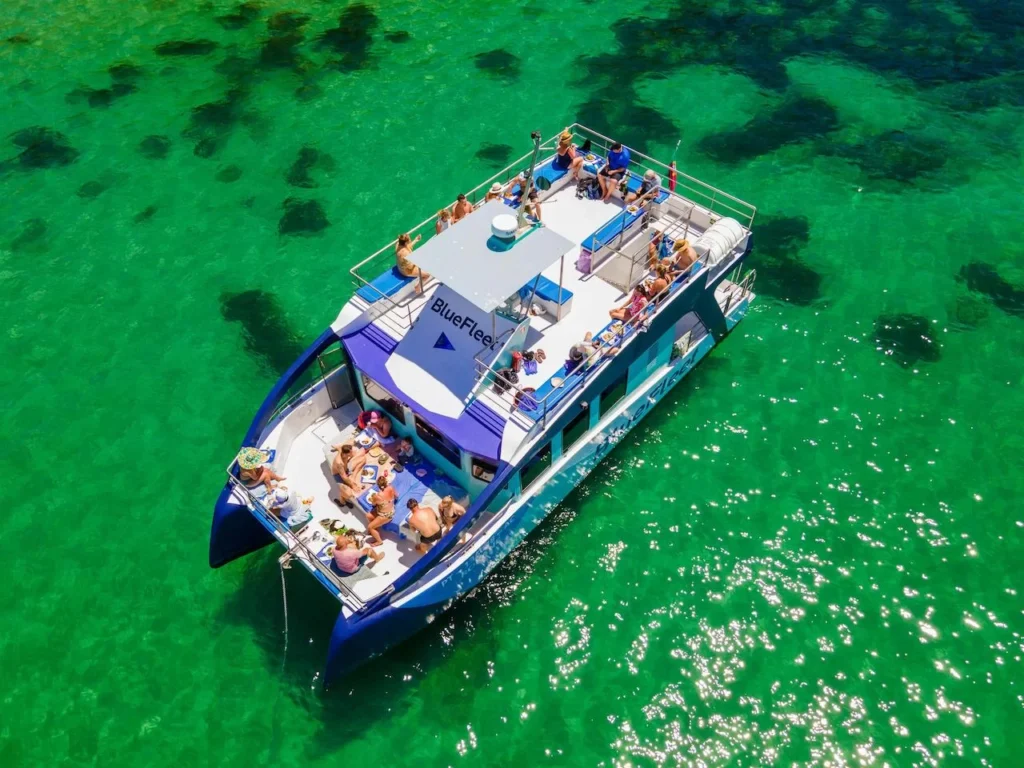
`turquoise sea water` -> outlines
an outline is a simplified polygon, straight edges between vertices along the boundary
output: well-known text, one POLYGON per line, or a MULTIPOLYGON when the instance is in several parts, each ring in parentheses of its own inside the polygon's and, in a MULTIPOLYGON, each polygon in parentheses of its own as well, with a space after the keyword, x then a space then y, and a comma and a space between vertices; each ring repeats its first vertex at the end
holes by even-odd
POLYGON ((7 513, 0 518, 0 765, 458 765, 1019 765, 1024 706, 1021 595, 1024 303, 1021 207, 1024 94, 1021 2, 564 2, 377 4, 87 0, 76 5, 9 0, 0 7, 0 308, 0 393, 7 513), (347 268, 528 147, 532 128, 549 135, 575 119, 666 159, 677 144, 680 168, 756 204, 757 304, 748 318, 489 580, 430 629, 324 694, 317 679, 338 607, 303 571, 288 571, 289 647, 285 653, 277 551, 267 550, 213 572, 206 565, 209 518, 228 461, 277 372, 323 329, 351 291, 347 268), (323 215, 284 218, 287 201, 318 201, 323 215))

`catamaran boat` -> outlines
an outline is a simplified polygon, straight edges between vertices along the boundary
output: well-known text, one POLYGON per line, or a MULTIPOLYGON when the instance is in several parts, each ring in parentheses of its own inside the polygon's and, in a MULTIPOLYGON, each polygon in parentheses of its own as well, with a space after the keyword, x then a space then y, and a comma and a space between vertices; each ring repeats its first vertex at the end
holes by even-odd
POLYGON ((584 160, 577 180, 558 151, 559 139, 532 134, 533 149, 466 195, 474 210, 445 228, 432 216, 409 231, 416 246, 409 258, 422 272, 399 271, 393 241, 351 269, 356 289, 336 318, 275 384, 254 417, 214 508, 209 561, 216 568, 277 540, 286 551, 281 562, 300 562, 340 603, 322 679, 327 684, 417 632, 481 582, 745 315, 753 299, 754 271, 741 271, 752 246, 753 206, 632 149, 622 181, 609 181, 609 200, 591 194, 606 165, 623 166, 623 154, 608 155, 615 142, 577 123, 568 128, 575 153, 584 160), (374 542, 367 531, 380 477, 386 477, 395 496, 393 517, 377 529, 384 541, 355 573, 342 572, 333 556, 336 534, 352 535, 360 545, 374 542), (436 515, 441 502, 465 514, 445 516, 442 533, 424 536, 409 525, 409 498, 436 515), (366 458, 346 480, 331 471, 340 445, 366 458), (659 281, 651 271, 661 265, 672 267, 659 281), (646 284, 649 301, 635 300, 646 284), (350 487, 339 499, 341 481, 350 487))

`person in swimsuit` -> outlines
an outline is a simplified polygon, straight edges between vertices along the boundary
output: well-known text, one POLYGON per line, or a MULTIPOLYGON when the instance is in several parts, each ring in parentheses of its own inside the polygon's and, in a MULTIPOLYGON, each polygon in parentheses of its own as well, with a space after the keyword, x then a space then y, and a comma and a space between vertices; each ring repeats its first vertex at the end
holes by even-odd
POLYGON ((491 186, 488 192, 486 193, 484 202, 489 202, 493 200, 498 200, 502 198, 504 188, 502 184, 496 181, 491 186))
POLYGON ((428 552, 431 546, 442 538, 443 534, 442 529, 438 522, 437 513, 430 507, 420 506, 415 499, 408 499, 407 506, 410 511, 408 519, 409 526, 420 534, 420 540, 415 547, 416 551, 422 554, 428 552))
POLYGON ((254 488, 260 484, 264 485, 268 493, 273 490, 273 481, 281 482, 287 478, 276 474, 270 467, 265 464, 269 456, 266 452, 254 447, 247 447, 240 451, 237 458, 240 470, 239 474, 242 481, 248 488, 254 488))
POLYGON ((669 256, 668 244, 662 231, 655 231, 652 235, 651 240, 648 244, 648 265, 650 269, 655 269, 660 261, 669 256))
POLYGON ((466 512, 465 508, 462 505, 455 502, 452 496, 448 495, 441 499, 439 506, 439 511, 444 532, 447 533, 466 512))
POLYGON ((460 193, 453 208, 452 223, 456 223, 474 211, 473 205, 468 200, 465 194, 460 193))
POLYGON ((672 253, 674 257, 673 269, 677 274, 686 271, 697 261, 698 257, 696 252, 688 240, 684 239, 678 241, 674 244, 672 253))
POLYGON ((538 221, 542 221, 542 215, 538 192, 536 189, 531 189, 528 195, 528 199, 525 205, 526 213, 538 221))
POLYGON ((435 230, 436 234, 439 234, 447 229, 451 223, 451 212, 447 209, 441 209, 438 213, 438 217, 435 223, 435 230))
POLYGON ((576 165, 577 157, 576 149, 572 142, 572 133, 566 128, 559 136, 558 147, 557 145, 556 154, 552 162, 552 170, 562 171, 573 169, 573 174, 574 178, 578 178, 578 167, 582 167, 582 158, 580 158, 579 166, 576 165))
POLYGON ((383 539, 378 529, 392 520, 395 513, 394 503, 398 500, 397 493, 393 487, 389 485, 387 479, 382 476, 377 479, 377 492, 372 495, 371 500, 373 507, 372 511, 367 514, 368 522, 367 530, 375 541, 370 546, 378 546, 383 544, 383 539))
POLYGON ((659 302, 667 297, 660 294, 669 286, 669 271, 667 265, 663 265, 659 264, 656 268, 655 273, 655 277, 648 286, 648 293, 654 302, 659 302))
POLYGON ((340 500, 348 507, 353 507, 352 502, 362 490, 362 485, 360 480, 361 472, 367 461, 367 456, 364 450, 355 448, 350 444, 340 444, 332 447, 333 456, 331 463, 331 471, 338 483, 340 500))
POLYGON ((389 417, 383 414, 379 415, 371 419, 370 430, 380 438, 385 440, 390 437, 392 430, 392 423, 389 417))
MULTIPOLYGON (((414 240, 406 233, 399 235, 396 247, 396 263, 399 273, 406 277, 417 277, 421 283, 425 282, 430 279, 430 275, 424 272, 413 263, 410 258, 413 246, 421 240, 421 235, 417 235, 414 240)), ((418 282, 416 289, 417 293, 421 291, 421 287, 418 282)))

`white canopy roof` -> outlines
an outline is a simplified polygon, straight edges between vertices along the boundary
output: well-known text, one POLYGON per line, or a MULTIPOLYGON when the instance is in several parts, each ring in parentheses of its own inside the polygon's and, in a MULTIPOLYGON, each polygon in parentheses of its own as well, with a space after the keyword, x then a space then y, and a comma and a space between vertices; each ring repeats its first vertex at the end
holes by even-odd
POLYGON ((490 312, 547 268, 575 247, 571 241, 543 226, 535 228, 508 247, 505 242, 492 235, 491 224, 496 215, 516 213, 501 200, 486 203, 462 220, 431 239, 413 253, 411 260, 419 267, 485 312, 490 312))

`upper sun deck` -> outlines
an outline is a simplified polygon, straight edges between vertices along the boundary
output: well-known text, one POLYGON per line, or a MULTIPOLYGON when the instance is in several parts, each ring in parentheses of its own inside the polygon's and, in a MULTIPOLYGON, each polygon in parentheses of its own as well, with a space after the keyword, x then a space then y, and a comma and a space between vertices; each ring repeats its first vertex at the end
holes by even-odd
MULTIPOLYGON (((410 257, 429 277, 425 280, 403 278, 394 270, 395 244, 389 244, 351 270, 359 289, 334 323, 356 367, 378 386, 424 415, 434 428, 458 442, 463 449, 493 459, 508 458, 552 409, 567 400, 576 380, 593 365, 565 373, 567 352, 588 334, 603 339, 604 352, 629 343, 636 328, 664 306, 656 303, 645 315, 613 327, 608 311, 624 303, 635 286, 651 276, 648 245, 655 231, 666 241, 689 239, 700 259, 672 281, 662 298, 706 274, 717 277, 745 250, 755 210, 751 205, 680 172, 676 192, 667 191, 668 166, 633 150, 628 189, 636 189, 645 170, 651 169, 662 177, 662 192, 641 207, 627 206, 617 191, 608 202, 580 197, 570 173, 552 168, 554 138, 543 144, 532 178, 539 194, 539 221, 528 221, 513 241, 501 241, 491 233, 494 216, 519 213, 512 201, 483 199, 493 181, 512 183, 518 173, 529 170, 532 153, 523 156, 467 194, 476 209, 459 223, 435 234, 435 215, 410 231, 424 239, 410 257), (535 373, 507 383, 500 373, 509 367, 513 352, 535 352, 546 352, 535 373)), ((581 175, 590 179, 599 172, 611 140, 581 126, 573 124, 574 142, 589 148, 581 175)))

